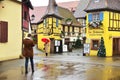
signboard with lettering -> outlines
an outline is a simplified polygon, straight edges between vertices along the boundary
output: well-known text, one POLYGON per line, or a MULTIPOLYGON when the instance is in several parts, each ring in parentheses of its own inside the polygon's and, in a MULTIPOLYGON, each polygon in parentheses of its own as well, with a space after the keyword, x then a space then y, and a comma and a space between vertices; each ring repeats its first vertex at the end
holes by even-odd
POLYGON ((84 53, 88 54, 89 52, 90 54, 90 44, 86 43, 85 45, 84 43, 84 53))
POLYGON ((89 35, 92 36, 102 36, 104 32, 103 30, 88 30, 89 35))
POLYGON ((67 46, 68 45, 63 45, 63 52, 67 52, 68 51, 67 46))

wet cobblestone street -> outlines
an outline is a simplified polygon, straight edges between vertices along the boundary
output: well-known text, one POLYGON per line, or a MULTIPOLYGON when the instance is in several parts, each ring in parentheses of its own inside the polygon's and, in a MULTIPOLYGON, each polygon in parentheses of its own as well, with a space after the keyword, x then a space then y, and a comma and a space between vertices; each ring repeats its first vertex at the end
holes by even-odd
POLYGON ((35 71, 32 75, 30 65, 29 68, 29 72, 26 76, 25 74, 24 67, 24 59, 20 59, 8 61, 0 62, 0 80, 120 80, 120 57, 108 57, 104 58, 98 57, 82 56, 74 55, 68 55, 64 53, 65 54, 57 55, 57 54, 46 57, 40 55, 36 55, 34 58, 35 66, 35 71))

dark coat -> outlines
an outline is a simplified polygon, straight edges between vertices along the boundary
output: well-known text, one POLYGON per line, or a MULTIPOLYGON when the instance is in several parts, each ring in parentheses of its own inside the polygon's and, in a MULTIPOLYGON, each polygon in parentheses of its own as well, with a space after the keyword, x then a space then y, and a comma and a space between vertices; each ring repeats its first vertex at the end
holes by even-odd
POLYGON ((24 47, 23 50, 23 56, 26 57, 33 57, 33 48, 34 44, 33 40, 27 38, 23 40, 24 47))

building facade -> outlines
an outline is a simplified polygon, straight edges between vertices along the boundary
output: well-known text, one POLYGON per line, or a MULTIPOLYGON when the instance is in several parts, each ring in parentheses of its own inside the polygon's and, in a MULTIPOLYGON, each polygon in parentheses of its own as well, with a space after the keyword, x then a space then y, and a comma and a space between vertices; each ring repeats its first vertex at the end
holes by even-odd
POLYGON ((21 11, 22 11, 21 8, 21 2, 12 0, 0 0, 0 61, 12 59, 19 58, 19 57, 22 52, 22 32, 21 25, 22 27, 21 22, 22 19, 21 14, 22 16, 21 11))
POLYGON ((23 39, 28 33, 32 33, 30 32, 31 30, 31 21, 29 12, 31 8, 33 11, 33 7, 30 1, 31 0, 22 0, 22 25, 23 35, 23 39))
POLYGON ((102 36, 104 40, 104 43, 106 52, 106 56, 120 56, 120 9, 119 4, 120 6, 120 1, 118 0, 91 0, 86 9, 85 10, 87 13, 87 22, 86 20, 87 26, 87 31, 86 38, 87 36, 86 43, 90 45, 89 50, 89 54, 92 56, 97 56, 99 47, 100 45, 100 40, 102 36))
POLYGON ((49 0, 49 3, 45 14, 38 23, 37 33, 38 37, 38 48, 43 50, 44 46, 44 43, 40 40, 45 37, 46 38, 50 39, 50 53, 61 53, 63 48, 62 48, 64 44, 68 45, 68 49, 70 48, 69 44, 75 40, 75 38, 76 40, 78 35, 79 37, 80 31, 80 24, 78 23, 73 15, 74 14, 67 9, 61 7, 56 4, 55 0, 49 0))
MULTIPOLYGON (((43 17, 46 11, 47 7, 48 6, 37 6, 39 7, 34 7, 34 10, 30 10, 30 15, 32 20, 33 15, 35 18, 31 21, 32 27, 31 25, 32 29, 32 34, 34 34, 34 36, 37 36, 36 32, 37 28, 37 24, 42 17, 42 15, 43 17)), ((68 2, 63 2, 56 4, 59 6, 66 8, 72 12, 74 13, 79 2, 80 1, 70 1, 68 2)))
POLYGON ((83 42, 84 44, 86 37, 86 18, 87 14, 84 10, 88 5, 88 4, 90 0, 80 0, 75 12, 74 15, 77 20, 81 25, 81 33, 80 38, 83 42))

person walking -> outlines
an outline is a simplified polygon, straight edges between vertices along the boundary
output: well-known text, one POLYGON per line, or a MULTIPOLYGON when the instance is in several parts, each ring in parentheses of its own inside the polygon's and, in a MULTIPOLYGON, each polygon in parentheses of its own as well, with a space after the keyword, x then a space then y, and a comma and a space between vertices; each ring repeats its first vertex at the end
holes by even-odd
POLYGON ((49 50, 49 41, 46 40, 45 45, 44 43, 45 52, 46 58, 48 56, 49 50))
POLYGON ((23 55, 25 58, 25 72, 27 75, 28 71, 28 64, 30 58, 31 65, 32 73, 34 73, 34 68, 33 55, 33 50, 34 42, 31 37, 31 34, 26 35, 28 36, 23 40, 24 49, 23 47, 23 55))

